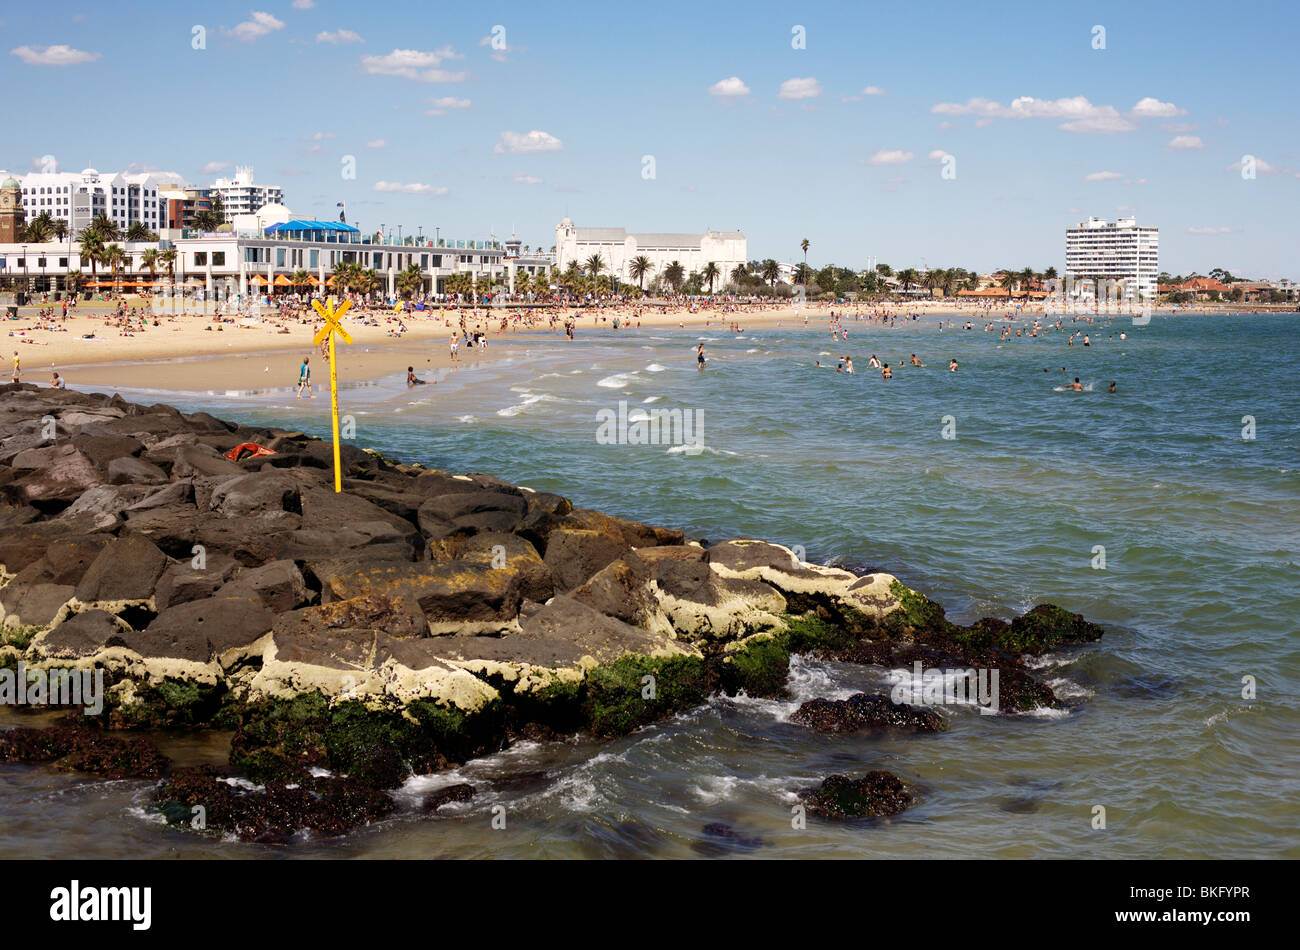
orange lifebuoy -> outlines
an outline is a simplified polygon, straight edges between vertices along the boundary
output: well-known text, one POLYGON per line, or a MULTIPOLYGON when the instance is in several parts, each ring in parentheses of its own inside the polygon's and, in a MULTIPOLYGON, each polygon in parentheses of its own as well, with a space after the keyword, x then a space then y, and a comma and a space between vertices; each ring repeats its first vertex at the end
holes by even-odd
POLYGON ((238 461, 244 458, 253 458, 276 454, 275 451, 255 443, 247 442, 238 445, 228 452, 224 453, 225 457, 233 461, 238 461))

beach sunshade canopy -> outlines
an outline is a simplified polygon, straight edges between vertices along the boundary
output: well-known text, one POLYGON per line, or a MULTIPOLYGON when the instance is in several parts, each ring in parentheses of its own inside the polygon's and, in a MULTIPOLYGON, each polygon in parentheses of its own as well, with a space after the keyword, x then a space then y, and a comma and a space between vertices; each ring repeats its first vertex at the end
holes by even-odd
POLYGON ((276 277, 274 281, 274 286, 294 286, 294 281, 282 274, 276 277))
POLYGON ((249 283, 255 283, 260 285, 264 285, 268 283, 266 278, 259 274, 260 275, 256 275, 249 279, 249 283))

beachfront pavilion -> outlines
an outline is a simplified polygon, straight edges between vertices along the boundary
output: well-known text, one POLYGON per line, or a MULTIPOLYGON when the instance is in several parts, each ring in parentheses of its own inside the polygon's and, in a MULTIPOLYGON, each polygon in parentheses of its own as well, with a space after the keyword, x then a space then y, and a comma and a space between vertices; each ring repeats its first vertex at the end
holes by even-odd
POLYGON ((324 286, 339 264, 355 264, 378 271, 381 289, 390 297, 397 296, 397 276, 410 265, 418 266, 422 277, 421 293, 445 293, 445 279, 459 273, 500 280, 513 292, 515 275, 545 265, 511 252, 499 241, 441 238, 436 241, 408 237, 400 243, 393 237, 379 241, 342 222, 292 219, 262 229, 212 232, 182 231, 176 239, 153 242, 119 242, 127 258, 119 275, 108 274, 98 263, 92 271, 100 287, 91 287, 92 264, 83 259, 75 239, 37 244, 0 244, 0 283, 31 292, 67 291, 69 273, 80 272, 84 289, 103 289, 104 281, 113 288, 129 281, 147 287, 170 276, 160 264, 153 275, 142 265, 145 250, 175 248, 174 284, 204 289, 209 296, 219 289, 245 297, 251 288, 282 287, 300 270, 315 275, 315 286, 324 286))

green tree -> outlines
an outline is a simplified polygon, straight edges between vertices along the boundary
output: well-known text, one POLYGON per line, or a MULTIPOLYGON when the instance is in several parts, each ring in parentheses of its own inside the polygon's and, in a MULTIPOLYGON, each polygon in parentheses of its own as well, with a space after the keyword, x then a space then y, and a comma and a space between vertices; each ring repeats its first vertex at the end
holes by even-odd
POLYGON ((721 273, 719 266, 714 261, 708 261, 703 269, 701 276, 708 283, 709 293, 712 294, 714 285, 721 273))
POLYGON ((654 268, 652 263, 648 257, 644 255, 639 255, 632 260, 629 265, 629 271, 630 275, 638 280, 639 289, 644 290, 644 279, 654 268))
POLYGON ((780 277, 780 266, 776 260, 770 258, 764 260, 761 265, 760 274, 763 280, 766 281, 774 290, 776 282, 780 277))
POLYGON ((674 293, 679 292, 686 278, 686 273, 682 264, 678 261, 674 260, 665 268, 663 273, 664 279, 668 282, 674 293))

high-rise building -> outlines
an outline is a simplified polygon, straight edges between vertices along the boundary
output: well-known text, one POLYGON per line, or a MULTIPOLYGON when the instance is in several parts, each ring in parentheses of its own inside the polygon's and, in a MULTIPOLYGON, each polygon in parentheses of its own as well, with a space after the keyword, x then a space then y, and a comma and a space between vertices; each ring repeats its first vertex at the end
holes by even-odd
POLYGON ((22 209, 28 222, 47 212, 52 218, 65 220, 74 233, 84 229, 97 215, 104 214, 123 230, 138 222, 155 231, 166 226, 158 191, 168 180, 150 173, 101 173, 91 167, 79 173, 51 172, 37 172, 24 175, 20 178, 22 209))
POLYGON ((1120 218, 1113 222, 1091 216, 1087 221, 1066 230, 1066 254, 1065 275, 1076 280, 1085 279, 1122 281, 1144 299, 1154 299, 1157 291, 1159 229, 1155 227, 1139 227, 1134 217, 1120 218))
POLYGON ((211 187, 195 189, 199 197, 205 198, 220 197, 224 211, 227 216, 255 213, 268 203, 283 203, 283 190, 279 186, 255 184, 252 166, 238 166, 232 179, 217 179, 211 187))

